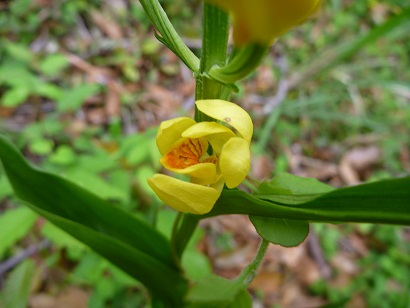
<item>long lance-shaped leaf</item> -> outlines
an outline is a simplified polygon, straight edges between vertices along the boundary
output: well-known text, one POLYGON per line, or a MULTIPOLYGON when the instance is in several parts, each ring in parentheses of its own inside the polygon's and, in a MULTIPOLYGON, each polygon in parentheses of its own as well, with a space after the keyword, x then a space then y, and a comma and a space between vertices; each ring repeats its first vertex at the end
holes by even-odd
POLYGON ((171 267, 173 263, 170 252, 170 245, 166 238, 146 223, 130 215, 120 208, 113 205, 94 194, 67 180, 57 175, 45 172, 30 166, 16 148, 6 139, 0 136, 0 157, 13 189, 19 198, 44 210, 67 219, 72 220, 127 243, 150 255, 171 267))
POLYGON ((147 286, 152 292, 168 301, 175 302, 181 299, 186 286, 186 282, 173 263, 170 245, 167 239, 149 225, 88 191, 61 177, 41 171, 29 165, 16 148, 4 137, 0 136, 0 157, 10 182, 17 196, 26 202, 33 209, 69 233, 85 243, 147 286))
POLYGON ((198 72, 200 63, 199 60, 181 39, 171 23, 168 18, 165 12, 157 0, 140 0, 140 2, 151 21, 155 27, 161 35, 156 37, 172 51, 194 72, 198 72))
POLYGON ((209 217, 226 214, 240 214, 298 220, 308 220, 314 222, 358 222, 381 223, 410 225, 410 177, 386 180, 338 189, 321 194, 317 194, 313 200, 310 196, 306 202, 294 202, 298 199, 303 200, 307 196, 295 194, 280 196, 276 194, 268 195, 252 195, 239 190, 224 190, 212 211, 203 217, 209 217), (280 203, 272 201, 273 199, 282 200, 280 203))
POLYGON ((155 297, 164 300, 162 301, 171 307, 181 307, 183 298, 187 290, 187 283, 180 273, 139 250, 134 248, 127 244, 78 223, 63 218, 42 210, 28 203, 31 208, 63 230, 80 240, 122 270, 142 283, 152 292, 155 297))

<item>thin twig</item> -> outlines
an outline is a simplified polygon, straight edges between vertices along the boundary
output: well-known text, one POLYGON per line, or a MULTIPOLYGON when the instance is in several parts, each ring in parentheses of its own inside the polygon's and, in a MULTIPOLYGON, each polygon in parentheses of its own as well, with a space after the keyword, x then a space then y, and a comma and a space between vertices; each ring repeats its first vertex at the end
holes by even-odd
POLYGON ((282 77, 279 81, 278 84, 278 88, 275 96, 268 98, 264 107, 263 108, 263 114, 270 114, 273 110, 275 108, 280 105, 280 104, 286 97, 289 90, 288 80, 285 78, 288 68, 288 64, 285 56, 279 56, 277 59, 277 64, 279 68, 282 77))
POLYGON ((43 240, 43 241, 37 244, 33 244, 29 246, 20 253, 0 263, 0 281, 3 277, 2 276, 7 272, 20 263, 26 259, 34 255, 40 251, 47 248, 51 245, 50 241, 46 240, 43 240))

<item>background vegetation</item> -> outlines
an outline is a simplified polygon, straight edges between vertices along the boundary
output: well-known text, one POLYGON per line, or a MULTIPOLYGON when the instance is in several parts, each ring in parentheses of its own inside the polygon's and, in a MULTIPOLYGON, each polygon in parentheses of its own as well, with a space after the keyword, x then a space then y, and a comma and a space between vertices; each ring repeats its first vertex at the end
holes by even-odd
MULTIPOLYGON (((33 163, 68 178, 124 208, 158 225, 161 230, 169 234, 174 213, 165 207, 156 218, 151 209, 162 206, 147 186, 145 179, 160 169, 154 138, 158 123, 171 117, 192 114, 195 84, 190 72, 168 50, 155 40, 153 31, 138 2, 125 0, 105 1, 83 1, 16 0, 0 3, 0 133, 10 137, 33 163)), ((233 98, 253 115, 255 126, 251 177, 261 180, 282 171, 316 178, 337 187, 390 177, 404 176, 410 174, 410 42, 408 38, 409 23, 389 26, 382 36, 372 35, 388 20, 405 9, 401 1, 366 1, 328 0, 314 20, 290 32, 276 43, 260 68, 233 98)), ((271 246, 260 274, 252 285, 256 305, 284 307, 294 305, 318 306, 330 302, 346 302, 355 307, 407 307, 410 303, 410 229, 392 226, 345 224, 341 225, 317 224, 311 226, 311 234, 302 246, 288 249, 271 246)), ((5 176, 0 169, 0 307, 46 307, 80 306, 103 307, 134 307, 147 305, 147 294, 140 285, 83 245, 26 208, 14 196, 5 176)), ((218 217, 204 222, 202 234, 198 233, 183 259, 190 278, 201 278, 213 270, 226 277, 234 277, 254 254, 257 238, 245 217, 218 217)), ((163 1, 164 8, 190 47, 200 55, 201 1, 163 1)))

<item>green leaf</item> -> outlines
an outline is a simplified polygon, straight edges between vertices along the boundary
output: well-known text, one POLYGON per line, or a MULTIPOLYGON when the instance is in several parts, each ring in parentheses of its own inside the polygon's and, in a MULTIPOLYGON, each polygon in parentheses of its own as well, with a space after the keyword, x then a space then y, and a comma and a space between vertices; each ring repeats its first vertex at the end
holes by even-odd
POLYGON ((141 0, 140 2, 151 21, 155 27, 159 32, 162 36, 156 35, 159 40, 164 44, 180 58, 193 72, 197 72, 199 69, 199 60, 193 53, 185 44, 179 36, 172 24, 169 20, 165 12, 157 0, 141 0))
POLYGON ((58 165, 69 165, 75 162, 76 158, 76 154, 70 146, 65 145, 62 145, 58 146, 54 153, 51 154, 49 158, 50 162, 51 162, 58 165))
POLYGON ((5 170, 17 196, 27 202, 28 206, 71 235, 83 242, 117 266, 144 284, 158 297, 175 305, 179 304, 186 289, 186 282, 174 264, 171 254, 171 249, 169 241, 151 226, 88 191, 61 177, 38 170, 30 166, 12 144, 0 135, 0 156, 5 170))
POLYGON ((50 241, 57 247, 66 249, 69 257, 76 261, 88 248, 81 242, 66 232, 57 227, 51 223, 47 221, 43 226, 41 230, 41 234, 50 241))
POLYGON ((148 38, 143 41, 142 44, 141 48, 143 56, 144 55, 154 55, 158 53, 162 47, 162 45, 158 42, 159 41, 154 39, 148 38))
POLYGON ((89 282, 93 283, 97 282, 100 277, 104 275, 104 273, 107 269, 107 264, 109 264, 107 261, 93 251, 89 251, 82 256, 72 274, 75 279, 82 280, 86 280, 89 282))
MULTIPOLYGON (((185 293, 186 283, 179 273, 165 264, 153 258, 148 254, 144 253, 128 244, 83 225, 38 209, 35 209, 43 216, 56 225, 73 236, 77 238, 128 274, 137 279, 152 291, 157 297, 175 305, 181 304, 183 294, 185 293)), ((144 235, 150 237, 148 233, 144 235)))
POLYGON ((30 72, 27 67, 20 63, 15 60, 6 57, 3 61, 0 67, 0 83, 8 86, 12 88, 18 88, 22 87, 28 89, 31 93, 40 82, 39 78, 30 72))
POLYGON ((216 276, 210 276, 195 283, 187 294, 187 302, 189 303, 188 307, 229 307, 233 307, 238 304, 237 299, 241 299, 243 295, 242 293, 245 289, 244 284, 239 280, 230 280, 216 276))
POLYGON ((309 226, 308 221, 298 220, 281 219, 266 217, 254 216, 250 216, 251 221, 259 235, 268 241, 272 243, 280 245, 286 247, 291 247, 296 246, 303 242, 307 236, 309 232, 309 226))
POLYGON ((109 277, 113 283, 120 287, 124 286, 133 287, 137 285, 135 280, 133 279, 127 274, 120 270, 105 259, 91 250, 89 250, 84 254, 83 254, 79 260, 78 264, 72 273, 73 282, 82 283, 85 279, 88 283, 95 284, 103 276, 109 277))
POLYGON ((38 138, 40 139, 33 140, 30 144, 29 146, 30 150, 33 154, 42 155, 46 155, 51 153, 54 145, 52 140, 45 139, 43 138, 38 138))
POLYGON ((182 259, 182 265, 186 273, 187 277, 193 280, 197 280, 202 279, 211 275, 212 273, 212 268, 209 259, 205 255, 198 251, 196 247, 188 247, 184 252, 182 259))
POLYGON ((249 308, 253 306, 252 303, 252 298, 248 291, 245 289, 238 293, 233 302, 227 305, 226 308, 249 308))
POLYGON ((22 62, 29 63, 33 60, 33 56, 28 46, 8 41, 4 41, 1 43, 5 44, 5 48, 10 57, 22 62))
POLYGON ((305 178, 286 173, 280 173, 269 182, 262 183, 255 192, 255 195, 259 198, 279 203, 290 204, 299 204, 308 202, 320 196, 324 193, 334 190, 333 188, 312 178, 305 178))
POLYGON ((2 174, 0 174, 0 201, 4 199, 3 198, 13 195, 13 191, 9 182, 6 176, 2 174))
POLYGON ((243 214, 257 216, 321 222, 365 222, 410 225, 410 177, 391 179, 358 185, 334 190, 318 195, 312 200, 300 203, 306 196, 303 192, 299 197, 295 187, 290 190, 295 191, 294 195, 286 195, 282 190, 283 197, 280 197, 281 203, 268 200, 276 198, 277 190, 270 197, 265 190, 265 195, 251 195, 239 190, 224 190, 211 212, 200 217, 203 218, 226 214, 243 214))
POLYGON ((15 87, 15 88, 8 90, 4 95, 1 101, 1 104, 6 107, 14 107, 19 105, 25 102, 30 94, 30 89, 29 89, 25 87, 15 87))
POLYGON ((73 168, 66 171, 64 174, 67 178, 83 188, 88 189, 92 191, 98 192, 99 196, 104 199, 111 200, 118 200, 122 202, 127 202, 129 197, 125 192, 125 189, 121 189, 105 181, 99 176, 90 172, 87 170, 77 168, 73 168))
POLYGON ((39 67, 41 71, 45 74, 49 76, 54 76, 59 73, 69 65, 69 62, 66 56, 62 54, 51 54, 41 61, 39 67))
POLYGON ((148 160, 150 152, 149 142, 146 141, 148 140, 143 140, 139 143, 135 145, 133 149, 130 150, 127 156, 127 162, 131 165, 137 165, 142 163, 148 160))
POLYGON ((58 102, 57 106, 59 111, 63 112, 72 111, 80 108, 86 99, 98 93, 101 87, 97 84, 82 84, 70 89, 65 91, 64 95, 62 97, 58 102))
MULTIPOLYGON (((190 237, 189 242, 183 252, 181 263, 187 277, 192 280, 197 280, 205 278, 212 275, 212 268, 209 259, 197 249, 197 244, 203 237, 203 230, 196 228, 192 236, 190 237)), ((166 236, 171 237, 174 222, 177 216, 177 212, 170 210, 162 210, 158 213, 157 220, 157 229, 166 236)))
POLYGON ((38 86, 34 89, 35 93, 41 96, 49 98, 53 100, 59 100, 63 95, 63 91, 58 87, 50 83, 46 83, 42 82, 43 83, 38 84, 38 86))
POLYGON ((108 153, 101 150, 94 149, 93 153, 89 155, 83 155, 79 156, 77 155, 76 159, 77 163, 77 167, 80 169, 86 170, 92 173, 97 173, 108 172, 113 169, 117 168, 118 164, 115 160, 113 156, 109 155, 108 153))
POLYGON ((34 277, 36 266, 34 260, 27 259, 16 267, 9 275, 5 283, 3 291, 3 301, 4 307, 21 308, 28 307, 28 301, 31 289, 32 282, 34 277))
POLYGON ((107 300, 113 297, 117 291, 118 287, 118 285, 114 283, 113 282, 111 277, 105 277, 103 276, 96 282, 95 287, 94 293, 93 295, 98 297, 103 303, 107 300))
POLYGON ((149 195, 154 196, 152 197, 156 196, 156 195, 150 187, 147 182, 146 179, 152 177, 156 172, 156 170, 150 166, 146 165, 143 165, 137 169, 134 178, 134 180, 137 184, 139 188, 149 195))
MULTIPOLYGON (((150 129, 143 133, 130 135, 122 139, 120 147, 120 151, 121 158, 123 155, 129 165, 137 165, 147 161, 152 156, 152 149, 154 146, 154 154, 159 153, 155 142, 155 138, 157 129, 150 129)), ((155 162, 159 161, 159 157, 155 157, 155 162)))
POLYGON ((4 258, 4 253, 18 241, 23 238, 32 227, 36 220, 37 215, 30 210, 24 207, 6 211, 0 218, 0 259, 4 258))
POLYGON ((254 71, 255 71, 269 50, 269 46, 264 46, 257 44, 249 44, 237 49, 231 56, 230 61, 226 65, 221 67, 216 65, 209 70, 209 76, 214 79, 224 84, 232 84, 239 80, 244 78, 254 71))

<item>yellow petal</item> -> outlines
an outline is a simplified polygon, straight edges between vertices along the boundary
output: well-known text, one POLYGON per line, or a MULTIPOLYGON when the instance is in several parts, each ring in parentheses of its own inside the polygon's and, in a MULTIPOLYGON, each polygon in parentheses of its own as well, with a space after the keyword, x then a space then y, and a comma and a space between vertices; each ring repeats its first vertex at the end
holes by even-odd
POLYGON ((238 186, 245 178, 250 168, 250 152, 249 145, 246 140, 238 137, 235 137, 228 140, 225 144, 222 150, 219 160, 219 164, 220 170, 228 188, 232 188, 238 186))
POLYGON ((216 189, 221 193, 225 184, 225 182, 223 178, 221 176, 218 181, 210 185, 212 187, 216 189))
POLYGON ((219 154, 221 152, 223 144, 229 139, 236 136, 231 129, 215 122, 200 122, 190 127, 183 132, 182 136, 185 137, 193 138, 206 137, 211 144, 214 152, 219 154))
POLYGON ((192 176, 190 177, 190 181, 191 183, 210 186, 216 188, 215 186, 216 184, 217 183, 222 180, 223 181, 221 191, 224 185, 224 181, 220 172, 217 166, 215 164, 215 176, 211 179, 207 179, 203 177, 202 178, 198 177, 194 177, 192 176))
POLYGON ((187 129, 182 133, 182 137, 195 138, 205 137, 209 135, 223 133, 231 134, 233 138, 235 135, 232 131, 231 129, 215 122, 201 122, 192 126, 187 129))
POLYGON ((164 162, 162 158, 160 161, 163 166, 167 169, 176 173, 190 175, 188 176, 194 177, 198 179, 197 183, 204 185, 209 184, 215 181, 216 175, 216 168, 215 164, 211 163, 199 163, 195 165, 193 165, 183 169, 173 168, 168 165, 164 164, 164 162))
POLYGON ((253 125, 252 120, 248 113, 243 109, 237 105, 228 101, 215 99, 216 100, 200 100, 196 101, 197 108, 202 112, 207 115, 213 118, 228 124, 235 129, 239 134, 242 138, 243 137, 249 144, 252 137, 253 131, 253 125))
POLYGON ((175 209, 182 212, 187 212, 195 214, 204 214, 209 212, 213 207, 220 195, 220 191, 212 187, 204 186, 183 181, 167 176, 160 174, 156 174, 151 178, 147 179, 149 185, 163 202, 175 209))
POLYGON ((207 0, 217 5, 231 13, 234 31, 234 39, 236 44, 259 43, 263 45, 270 45, 274 38, 278 37, 287 31, 292 27, 302 22, 315 12, 322 0, 256 0, 252 1, 246 0, 207 0))
POLYGON ((230 138, 235 137, 235 135, 232 136, 231 134, 223 133, 219 134, 217 134, 209 136, 208 139, 208 140, 212 147, 214 152, 215 153, 219 155, 221 152, 224 145, 230 138))
POLYGON ((172 145, 176 142, 181 138, 181 134, 188 128, 197 123, 190 118, 184 117, 180 117, 178 118, 172 119, 162 122, 159 127, 156 140, 157 146, 161 154, 164 155, 168 152, 172 145))

